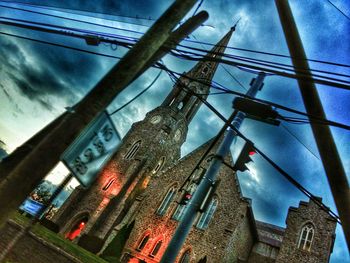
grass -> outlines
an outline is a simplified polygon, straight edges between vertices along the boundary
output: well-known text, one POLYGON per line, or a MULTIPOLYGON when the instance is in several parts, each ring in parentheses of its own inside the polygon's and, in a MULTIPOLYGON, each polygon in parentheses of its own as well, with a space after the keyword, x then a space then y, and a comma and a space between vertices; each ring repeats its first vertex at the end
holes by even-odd
MULTIPOLYGON (((108 262, 92 253, 80 247, 65 239, 59 235, 53 232, 38 224, 33 227, 31 231, 39 237, 50 243, 51 243, 67 252, 68 253, 73 256, 85 263, 106 263, 108 262)), ((14 221, 23 226, 26 226, 30 220, 22 215, 18 214, 13 219, 14 221)))

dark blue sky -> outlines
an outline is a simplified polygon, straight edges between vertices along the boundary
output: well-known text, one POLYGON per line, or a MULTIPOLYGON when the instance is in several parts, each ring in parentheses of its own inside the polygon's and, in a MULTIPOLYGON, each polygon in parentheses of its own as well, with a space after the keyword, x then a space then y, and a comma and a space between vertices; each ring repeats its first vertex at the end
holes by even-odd
MULTIPOLYGON (((116 63, 115 59, 95 56, 64 49, 7 37, 1 36, 0 69, 0 139, 6 143, 9 150, 13 150, 47 123, 69 106, 76 102, 116 63)), ((230 42, 230 46, 283 54, 288 54, 287 48, 274 1, 250 0, 219 0, 217 1, 204 1, 200 9, 208 10, 210 17, 203 27, 199 28, 194 34, 197 40, 215 43, 225 34, 237 19, 242 18, 230 42)), ((308 150, 287 132, 285 128, 270 126, 247 119, 240 130, 269 156, 315 195, 322 196, 325 203, 335 210, 334 204, 321 162, 310 151, 319 156, 309 125, 283 124, 291 131, 310 149, 308 150)), ((308 58, 350 64, 350 40, 349 33, 350 21, 326 1, 320 0, 301 1, 291 0, 290 2, 308 58)), ((251 171, 239 174, 240 180, 244 195, 253 199, 253 208, 256 219, 283 226, 289 206, 298 206, 299 200, 307 199, 286 181, 258 155, 250 165, 251 171)), ((133 16, 157 18, 169 5, 171 1, 155 1, 70 1, 61 5, 65 7, 133 16)), ((124 110, 113 117, 117 127, 124 135, 133 122, 140 120, 150 110, 159 105, 173 85, 164 72, 152 89, 124 110)), ((264 89, 257 96, 304 112, 304 109, 296 81, 276 76, 266 77, 264 89)), ((183 155, 188 153, 211 137, 215 135, 222 123, 219 119, 203 106, 191 124, 187 140, 183 147, 183 155)), ((343 123, 350 124, 350 92, 318 84, 318 90, 328 118, 343 123)), ((115 55, 121 55, 126 51, 119 47, 115 52, 109 46, 87 47, 83 41, 2 26, 1 31, 10 32, 115 55)), ((127 34, 122 31, 114 31, 32 14, 0 8, 1 15, 83 28, 121 34, 127 34)), ((151 68, 116 99, 110 110, 117 108, 130 99, 152 81, 158 71, 151 68)), ((337 128, 331 128, 348 177, 350 173, 350 133, 337 128)), ((343 234, 337 226, 337 237, 331 262, 350 262, 343 234)), ((230 114, 233 96, 209 96, 209 102, 226 115, 230 114)), ((85 17, 72 14, 71 17, 144 32, 148 28, 123 23, 85 17)), ((244 92, 234 80, 220 67, 214 80, 231 89, 244 92)), ((195 63, 167 57, 163 60, 168 67, 179 72, 189 70, 195 63)), ((233 67, 226 67, 247 87, 253 75, 233 67)), ((240 55, 286 63, 291 61, 260 55, 229 50, 229 54, 240 55)), ((339 73, 350 74, 349 69, 328 66, 312 63, 310 67, 339 73)), ((350 9, 346 0, 332 1, 346 13, 350 15, 350 9)), ((99 16, 125 21, 142 22, 139 20, 101 15, 99 16)), ((233 156, 237 156, 239 147, 242 143, 239 139, 232 149, 233 156)), ((26 1, 32 3, 46 3, 46 1, 26 1)), ((150 25, 152 21, 142 21, 146 25, 150 25)), ((129 36, 140 36, 135 33, 129 36)))

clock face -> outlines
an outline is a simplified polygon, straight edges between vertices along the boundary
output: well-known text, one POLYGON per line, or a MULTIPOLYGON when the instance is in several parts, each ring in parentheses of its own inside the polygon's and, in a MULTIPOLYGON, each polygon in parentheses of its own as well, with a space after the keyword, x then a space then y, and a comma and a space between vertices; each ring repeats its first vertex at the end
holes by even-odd
POLYGON ((157 115, 155 116, 153 116, 150 120, 150 121, 152 124, 156 124, 160 122, 162 118, 161 116, 157 115))
POLYGON ((179 129, 177 130, 176 131, 174 137, 175 141, 179 141, 181 137, 181 130, 179 129))

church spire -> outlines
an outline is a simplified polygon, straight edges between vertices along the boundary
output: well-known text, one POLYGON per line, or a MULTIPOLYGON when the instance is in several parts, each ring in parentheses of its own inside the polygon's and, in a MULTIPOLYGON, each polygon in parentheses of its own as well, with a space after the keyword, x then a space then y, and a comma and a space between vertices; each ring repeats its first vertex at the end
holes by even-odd
POLYGON ((203 82, 210 84, 216 71, 220 60, 232 35, 235 30, 236 24, 226 34, 193 68, 182 76, 174 86, 172 91, 163 102, 162 106, 168 106, 183 113, 188 123, 190 122, 198 110, 201 104, 201 101, 191 93, 202 94, 201 97, 206 100, 211 86, 203 84, 203 82), (184 84, 191 92, 188 92, 183 89, 184 84), (198 79, 202 83, 191 80, 194 79, 198 79), (215 58, 215 61, 211 60, 215 58))

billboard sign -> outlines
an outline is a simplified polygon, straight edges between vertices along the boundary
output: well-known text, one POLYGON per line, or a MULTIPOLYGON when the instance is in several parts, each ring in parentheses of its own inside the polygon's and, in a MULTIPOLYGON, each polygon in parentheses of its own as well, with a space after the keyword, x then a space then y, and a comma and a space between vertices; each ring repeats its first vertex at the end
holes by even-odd
POLYGON ((104 111, 90 123, 87 127, 67 149, 63 154, 61 158, 62 162, 66 165, 73 175, 85 187, 89 187, 96 178, 99 172, 112 156, 115 152, 121 141, 121 139, 111 119, 106 111, 104 111))

